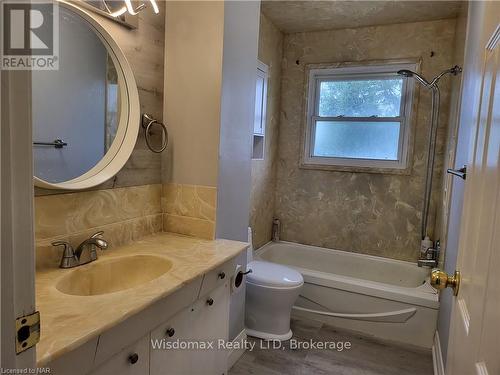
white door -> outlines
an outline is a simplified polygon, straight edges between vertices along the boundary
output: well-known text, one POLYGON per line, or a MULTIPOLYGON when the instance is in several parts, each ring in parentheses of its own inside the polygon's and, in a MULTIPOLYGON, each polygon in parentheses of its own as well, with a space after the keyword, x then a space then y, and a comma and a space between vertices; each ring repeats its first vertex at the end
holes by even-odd
MULTIPOLYGON (((481 94, 479 111, 472 135, 472 159, 468 166, 457 268, 461 273, 462 279, 458 295, 455 299, 451 319, 451 334, 449 344, 446 373, 450 375, 500 375, 500 358, 498 351, 500 332, 500 283, 498 276, 500 268, 500 98, 500 4, 492 1, 486 5, 482 5, 481 16, 469 24, 469 28, 482 28, 484 34, 479 39, 483 46, 480 56, 475 57, 482 60, 482 72, 475 79, 481 80, 481 94)), ((463 100, 462 105, 468 105, 463 100)))
POLYGON ((23 369, 35 367, 35 347, 30 348, 16 355, 16 338, 21 336, 16 334, 16 318, 32 314, 35 309, 35 271, 33 213, 33 185, 31 117, 31 75, 29 71, 12 71, 4 70, 0 72, 1 80, 0 170, 1 174, 0 192, 1 200, 0 232, 1 250, 0 266, 1 286, 0 368, 7 369, 19 368, 23 369))

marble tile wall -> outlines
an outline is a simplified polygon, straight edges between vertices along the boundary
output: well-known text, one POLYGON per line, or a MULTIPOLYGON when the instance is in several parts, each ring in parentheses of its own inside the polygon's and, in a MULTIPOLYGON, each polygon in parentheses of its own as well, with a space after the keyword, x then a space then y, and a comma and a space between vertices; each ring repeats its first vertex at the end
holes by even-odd
MULTIPOLYGON (((279 129, 279 153, 276 195, 276 215, 282 220, 282 239, 300 243, 412 261, 418 258, 427 140, 430 112, 430 94, 424 89, 419 90, 414 141, 414 151, 411 174, 407 175, 396 175, 324 171, 299 168, 300 145, 303 116, 305 69, 306 64, 345 62, 358 62, 374 60, 416 58, 421 60, 421 71, 424 76, 431 77, 455 64, 452 58, 455 34, 455 18, 437 21, 399 24, 317 32, 285 34, 281 94, 281 115, 279 129)), ((430 221, 431 235, 435 220, 436 208, 440 193, 450 97, 450 77, 441 80, 441 113, 438 137, 430 221)))
POLYGON ((171 183, 163 185, 162 201, 163 223, 163 230, 167 232, 172 232, 207 239, 215 239, 215 233, 216 214, 217 200, 217 189, 213 187, 171 183))
POLYGON ((57 240, 67 241, 74 247, 94 233, 101 230, 105 232, 103 236, 109 243, 108 251, 142 237, 146 235, 162 231, 161 193, 163 188, 161 184, 148 185, 82 192, 35 197, 35 226, 36 258, 37 268, 58 267, 62 252, 62 247, 52 247, 51 242, 57 240))
POLYGON ((283 43, 284 35, 270 22, 266 16, 261 13, 259 36, 259 42, 258 59, 269 66, 268 79, 267 116, 266 120, 264 160, 252 160, 252 179, 250 225, 253 231, 253 243, 255 248, 260 247, 271 239, 272 225, 275 203, 276 174, 278 151, 278 131, 280 112, 281 61, 283 56, 283 43))

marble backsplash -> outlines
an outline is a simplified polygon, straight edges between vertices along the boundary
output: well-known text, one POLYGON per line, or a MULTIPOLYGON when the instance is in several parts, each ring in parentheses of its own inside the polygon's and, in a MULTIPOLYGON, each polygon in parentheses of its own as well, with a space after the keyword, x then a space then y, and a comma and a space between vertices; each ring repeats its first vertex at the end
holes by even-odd
POLYGON ((163 219, 163 230, 167 232, 172 232, 207 239, 215 239, 215 230, 217 199, 217 189, 213 187, 170 183, 163 185, 162 203, 163 219))
POLYGON ((35 196, 35 232, 36 260, 37 268, 53 267, 58 265, 62 254, 62 246, 55 247, 50 244, 56 240, 67 241, 74 247, 97 231, 105 231, 103 236, 109 243, 109 250, 136 240, 146 235, 162 231, 162 223, 161 200, 162 184, 129 187, 43 196, 35 196))
POLYGON ((42 196, 35 196, 35 232, 37 268, 57 267, 62 256, 62 247, 55 247, 50 244, 56 240, 68 241, 75 249, 78 244, 98 231, 105 231, 103 236, 109 243, 108 251, 136 240, 150 234, 165 231, 205 239, 214 239, 216 211, 217 189, 213 187, 173 184, 153 184, 149 185, 42 196))

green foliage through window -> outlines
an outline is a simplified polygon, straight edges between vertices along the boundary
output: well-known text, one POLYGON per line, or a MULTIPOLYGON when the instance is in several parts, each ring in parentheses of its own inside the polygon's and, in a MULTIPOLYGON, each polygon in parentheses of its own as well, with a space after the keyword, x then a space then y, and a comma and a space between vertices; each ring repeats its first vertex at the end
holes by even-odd
POLYGON ((350 117, 398 117, 400 114, 403 80, 400 78, 392 78, 388 79, 341 80, 323 81, 320 82, 320 89, 318 115, 322 117, 335 117, 339 116, 350 117))

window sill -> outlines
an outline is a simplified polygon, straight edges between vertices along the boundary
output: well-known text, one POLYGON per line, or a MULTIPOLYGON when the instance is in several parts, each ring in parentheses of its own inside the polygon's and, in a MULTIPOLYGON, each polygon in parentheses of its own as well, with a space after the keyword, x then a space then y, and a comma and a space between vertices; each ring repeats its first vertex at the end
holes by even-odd
POLYGON ((411 167, 407 166, 406 168, 398 168, 376 167, 349 166, 334 165, 324 164, 316 164, 300 162, 299 167, 300 169, 313 170, 327 171, 338 172, 361 173, 381 174, 396 175, 411 175, 411 167))

